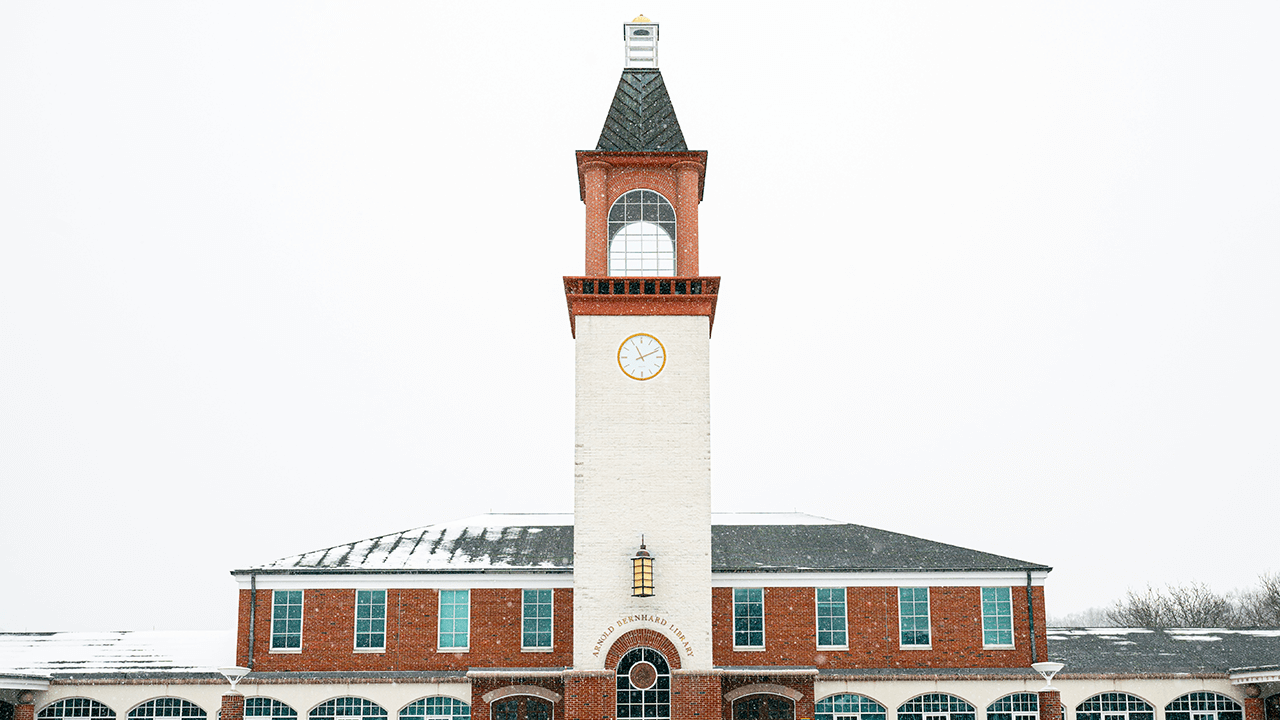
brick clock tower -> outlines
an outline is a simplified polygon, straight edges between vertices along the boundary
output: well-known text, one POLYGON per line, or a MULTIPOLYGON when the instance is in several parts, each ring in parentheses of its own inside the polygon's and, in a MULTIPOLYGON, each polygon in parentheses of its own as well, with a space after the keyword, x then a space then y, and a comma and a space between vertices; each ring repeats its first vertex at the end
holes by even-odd
POLYGON ((636 701, 629 717, 661 717, 667 703, 671 717, 719 716, 718 693, 710 693, 716 709, 704 711, 694 707, 712 681, 710 470, 710 338, 720 278, 698 274, 698 212, 708 153, 687 148, 658 65, 658 25, 641 16, 624 25, 625 67, 596 149, 576 153, 581 198, 585 204, 585 274, 564 278, 571 328, 576 345, 574 580, 574 670, 565 676, 569 718, 613 717, 622 711, 624 690, 636 701))

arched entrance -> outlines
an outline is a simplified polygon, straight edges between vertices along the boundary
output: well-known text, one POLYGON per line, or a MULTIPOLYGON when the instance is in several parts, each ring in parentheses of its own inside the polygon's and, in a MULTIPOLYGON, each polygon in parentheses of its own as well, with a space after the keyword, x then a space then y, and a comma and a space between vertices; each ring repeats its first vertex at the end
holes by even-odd
POLYGON ((733 705, 733 720, 795 720, 795 704, 790 698, 774 695, 759 694, 744 697, 735 701, 733 705))
POLYGON ((1265 720, 1280 720, 1280 694, 1273 694, 1265 699, 1264 704, 1264 714, 1265 720))

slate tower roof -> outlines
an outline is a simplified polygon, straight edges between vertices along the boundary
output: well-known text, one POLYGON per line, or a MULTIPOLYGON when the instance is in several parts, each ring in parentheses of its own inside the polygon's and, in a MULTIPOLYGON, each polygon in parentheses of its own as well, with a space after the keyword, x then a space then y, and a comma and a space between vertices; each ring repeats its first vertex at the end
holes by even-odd
POLYGON ((627 68, 623 72, 596 148, 597 151, 637 152, 650 151, 689 151, 660 71, 655 68, 627 68))

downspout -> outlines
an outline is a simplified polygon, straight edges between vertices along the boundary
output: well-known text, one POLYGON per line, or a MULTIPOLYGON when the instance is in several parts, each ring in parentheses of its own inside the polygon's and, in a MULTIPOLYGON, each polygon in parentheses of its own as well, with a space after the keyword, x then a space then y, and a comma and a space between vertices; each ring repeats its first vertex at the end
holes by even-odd
MULTIPOLYGON (((248 576, 248 669, 253 670, 253 617, 257 608, 257 573, 251 573, 248 576)), ((1028 572, 1027 577, 1029 583, 1032 576, 1028 572)))
POLYGON ((1027 629, 1029 634, 1032 635, 1032 662, 1036 662, 1036 657, 1038 654, 1036 651, 1036 615, 1032 610, 1032 571, 1028 570, 1027 573, 1027 629))

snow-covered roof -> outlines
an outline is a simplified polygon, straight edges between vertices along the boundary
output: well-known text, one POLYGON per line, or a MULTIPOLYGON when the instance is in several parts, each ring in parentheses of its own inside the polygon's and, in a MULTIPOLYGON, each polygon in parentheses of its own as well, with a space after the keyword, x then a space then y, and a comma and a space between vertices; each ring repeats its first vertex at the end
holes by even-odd
POLYGON ((234 665, 234 631, 109 631, 105 632, 0 632, 0 676, 52 677, 87 674, 146 673, 216 673, 218 667, 234 665))
MULTIPOLYGON (((1048 571, 1047 566, 801 513, 713 513, 712 518, 712 572, 972 571, 1048 571)), ((235 571, 237 575, 257 574, 421 572, 528 572, 571 573, 574 541, 571 514, 489 514, 408 530, 282 558, 262 565, 235 571)))
POLYGON ((1280 662, 1280 628, 1258 629, 1189 628, 1185 629, 1102 628, 1048 628, 1048 640, 1051 659, 1065 663, 1064 674, 1079 673, 1224 673, 1246 666, 1266 666, 1280 662))

